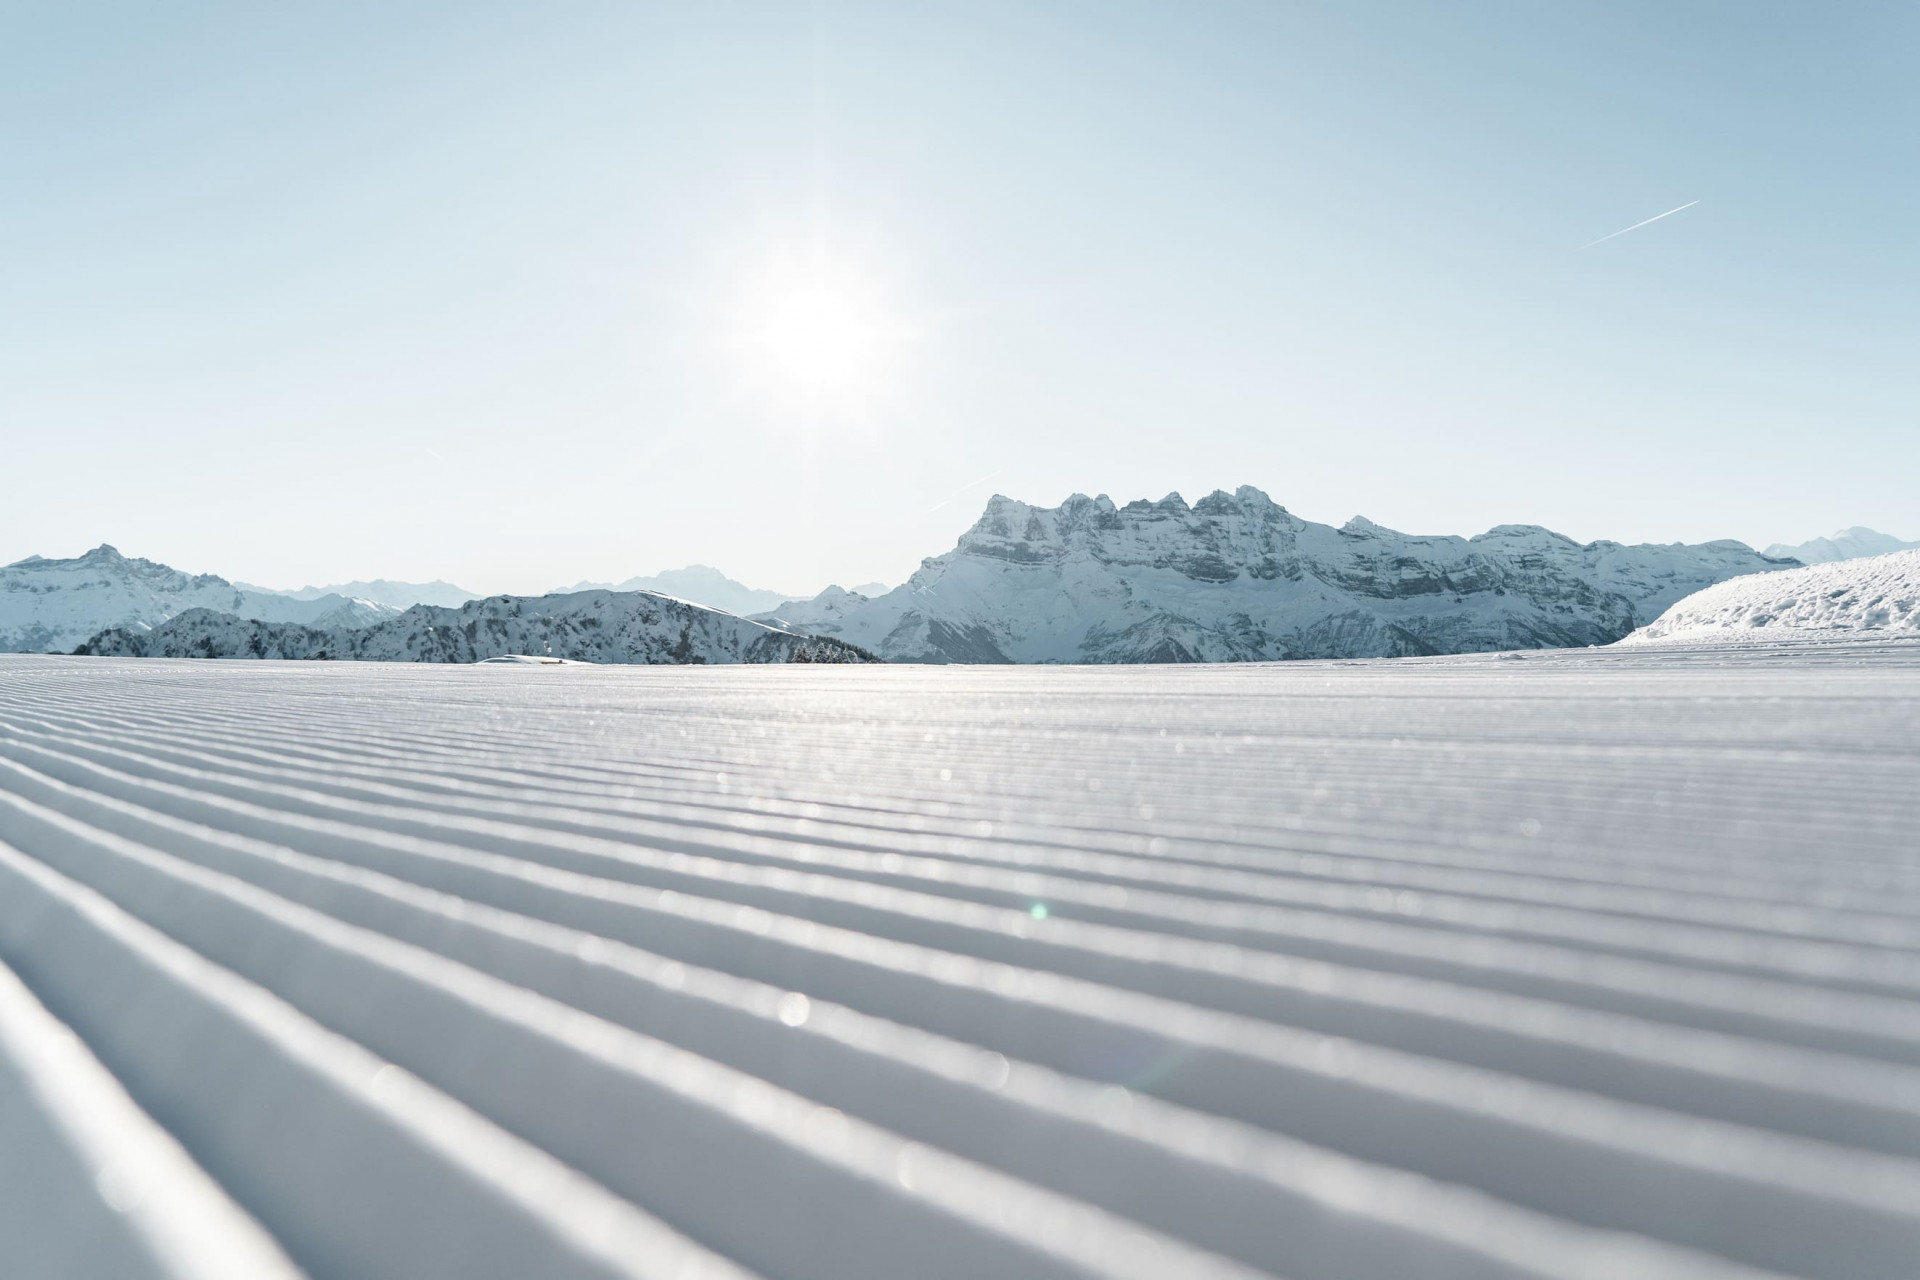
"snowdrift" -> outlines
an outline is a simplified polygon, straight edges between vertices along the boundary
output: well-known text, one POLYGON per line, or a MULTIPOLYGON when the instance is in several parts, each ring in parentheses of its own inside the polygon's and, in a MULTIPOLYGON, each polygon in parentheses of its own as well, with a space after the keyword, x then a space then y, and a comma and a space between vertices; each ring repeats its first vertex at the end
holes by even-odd
POLYGON ((1869 558, 1840 561, 1780 572, 1734 578, 1690 595, 1622 642, 1630 645, 1660 642, 1777 640, 1784 635, 1865 636, 1920 638, 1920 550, 1908 550, 1869 558))

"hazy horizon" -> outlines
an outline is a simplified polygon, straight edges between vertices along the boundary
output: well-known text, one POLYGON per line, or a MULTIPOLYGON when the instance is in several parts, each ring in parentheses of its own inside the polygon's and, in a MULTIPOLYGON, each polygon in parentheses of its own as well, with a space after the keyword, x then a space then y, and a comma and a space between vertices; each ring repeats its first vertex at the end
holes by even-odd
POLYGON ((520 593, 705 563, 748 585, 795 591, 905 577, 972 523, 992 491, 1048 507, 1075 491, 1127 500, 1253 484, 1302 517, 1338 525, 1357 513, 1407 533, 1472 535, 1500 523, 1540 524, 1582 541, 1799 543, 1854 524, 1919 537, 1914 223, 1920 195, 1908 158, 1920 92, 1906 64, 1920 20, 1910 7, 1355 5, 1046 6, 340 4, 324 11, 118 4, 0 17, 0 224, 8 285, 0 294, 0 561, 76 555, 102 542, 176 567, 283 588, 383 577, 520 593))

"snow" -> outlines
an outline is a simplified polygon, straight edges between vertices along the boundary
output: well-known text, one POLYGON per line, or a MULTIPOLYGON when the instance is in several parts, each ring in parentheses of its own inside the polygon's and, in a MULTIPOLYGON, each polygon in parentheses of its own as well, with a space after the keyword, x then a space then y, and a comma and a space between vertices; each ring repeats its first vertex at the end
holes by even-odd
POLYGON ((82 1274, 443 1280, 500 1277, 1290 1276, 1298 1280, 1758 1277, 1909 1280, 1920 1241, 1920 643, 1843 633, 1817 644, 1651 645, 1374 661, 1174 667, 580 667, 558 680, 521 662, 451 665, 0 657, 0 1190, 8 1280, 82 1274), (168 1165, 165 1196, 134 1205, 98 1172, 135 1148, 168 1165))
POLYGON ((178 1142, 141 1109, 72 1031, 52 1016, 12 970, 0 964, 0 1151, 0 1240, 5 1242, 8 1275, 112 1276, 119 1280, 153 1277, 218 1277, 224 1280, 298 1280, 299 1273, 267 1235, 197 1166, 178 1142))
POLYGON ((1622 643, 1774 640, 1784 633, 1920 637, 1920 549, 1865 558, 1841 560, 1778 573, 1735 578, 1688 596, 1622 643))
POLYGON ((507 654, 478 660, 477 665, 491 665, 495 664, 552 666, 565 665, 589 665, 573 659, 566 659, 540 655, 514 654, 507 654))
POLYGON ((997 495, 953 551, 927 560, 905 585, 871 600, 836 588, 758 616, 798 630, 847 639, 892 661, 988 663, 1193 662, 1417 655, 1611 643, 1701 586, 1740 574, 1786 566, 1736 542, 1632 547, 1605 541, 1584 545, 1538 526, 1503 525, 1474 538, 1406 535, 1357 516, 1339 529, 1297 518, 1255 488, 1216 492, 1190 506, 1177 494, 1118 507, 1109 498, 1075 495, 1057 508, 1038 508, 997 495))

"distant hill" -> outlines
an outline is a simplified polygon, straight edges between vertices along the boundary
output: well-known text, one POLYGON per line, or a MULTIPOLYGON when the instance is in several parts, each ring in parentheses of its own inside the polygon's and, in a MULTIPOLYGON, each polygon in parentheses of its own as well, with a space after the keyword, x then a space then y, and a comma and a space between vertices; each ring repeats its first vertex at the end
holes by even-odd
POLYGON ((775 609, 796 597, 781 592, 749 587, 708 566, 698 564, 649 576, 635 577, 619 583, 580 582, 571 587, 558 588, 559 592, 606 590, 622 592, 642 591, 655 592, 745 616, 775 609))
POLYGON ((275 589, 240 583, 242 589, 304 601, 330 595, 364 599, 402 609, 418 604, 455 607, 481 597, 453 584, 438 580, 422 584, 381 579, 368 581, 357 581, 322 587, 309 586, 296 590, 275 589))
POLYGON ((1855 526, 1838 532, 1826 538, 1817 538, 1795 546, 1776 544, 1767 548, 1765 555, 1797 559, 1805 564, 1825 563, 1881 555, 1896 551, 1920 548, 1920 542, 1907 542, 1865 527, 1855 526))

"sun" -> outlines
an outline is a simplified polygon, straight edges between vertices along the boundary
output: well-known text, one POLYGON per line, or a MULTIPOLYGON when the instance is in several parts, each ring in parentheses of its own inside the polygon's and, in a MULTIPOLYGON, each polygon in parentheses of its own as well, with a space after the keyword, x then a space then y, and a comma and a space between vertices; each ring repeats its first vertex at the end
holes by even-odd
POLYGON ((739 263, 725 330, 733 386, 774 413, 799 412, 816 424, 861 422, 884 412, 910 374, 922 332, 900 308, 900 292, 889 277, 856 260, 835 257, 816 250, 803 253, 773 254, 739 263))
POLYGON ((758 328, 760 344, 771 367, 782 378, 815 390, 847 389, 858 385, 870 373, 889 334, 878 316, 847 291, 827 285, 811 285, 785 290, 773 297, 758 328))

